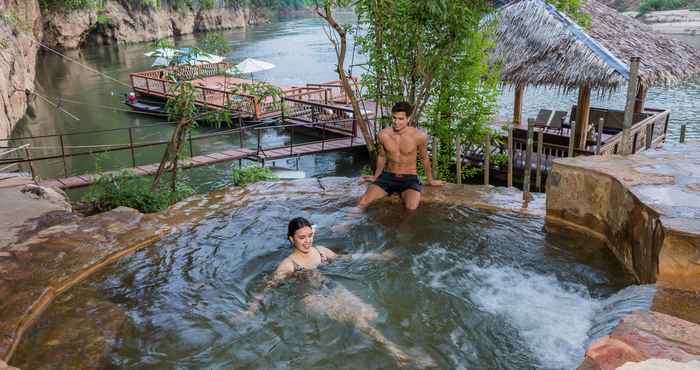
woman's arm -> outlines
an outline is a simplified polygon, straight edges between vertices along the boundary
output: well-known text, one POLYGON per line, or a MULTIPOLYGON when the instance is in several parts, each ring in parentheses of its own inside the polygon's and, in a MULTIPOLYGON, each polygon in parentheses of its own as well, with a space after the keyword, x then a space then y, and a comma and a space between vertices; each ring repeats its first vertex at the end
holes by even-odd
POLYGON ((275 288, 293 272, 293 266, 288 258, 287 258, 281 262, 274 272, 271 278, 266 285, 262 293, 253 296, 253 298, 247 309, 244 313, 251 316, 255 314, 260 307, 261 307, 265 297, 269 291, 275 288))

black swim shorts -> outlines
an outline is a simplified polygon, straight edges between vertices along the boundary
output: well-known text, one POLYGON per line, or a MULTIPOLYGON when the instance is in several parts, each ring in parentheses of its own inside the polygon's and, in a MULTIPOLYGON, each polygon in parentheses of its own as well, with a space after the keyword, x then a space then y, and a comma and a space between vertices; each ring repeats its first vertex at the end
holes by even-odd
POLYGON ((417 175, 395 174, 388 172, 382 172, 382 174, 375 180, 374 185, 376 185, 383 189, 386 193, 390 195, 394 193, 401 194, 408 189, 420 192, 422 191, 422 185, 417 175))

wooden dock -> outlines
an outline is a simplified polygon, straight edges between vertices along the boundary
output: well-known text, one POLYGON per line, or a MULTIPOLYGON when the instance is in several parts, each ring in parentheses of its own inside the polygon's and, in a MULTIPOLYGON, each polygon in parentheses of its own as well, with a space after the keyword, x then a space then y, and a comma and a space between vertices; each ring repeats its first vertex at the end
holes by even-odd
MULTIPOLYGON (((178 166, 183 169, 210 165, 216 163, 246 159, 259 162, 264 165, 265 161, 307 155, 324 153, 363 147, 366 145, 362 139, 347 137, 303 144, 290 145, 265 149, 255 149, 241 148, 199 155, 179 161, 178 166)), ((61 178, 39 181, 37 185, 65 189, 73 189, 92 185, 97 181, 99 174, 85 174, 61 178)), ((158 171, 159 163, 142 165, 125 169, 139 176, 146 176, 153 175, 158 171)), ((115 174, 120 171, 112 171, 105 174, 115 174)))

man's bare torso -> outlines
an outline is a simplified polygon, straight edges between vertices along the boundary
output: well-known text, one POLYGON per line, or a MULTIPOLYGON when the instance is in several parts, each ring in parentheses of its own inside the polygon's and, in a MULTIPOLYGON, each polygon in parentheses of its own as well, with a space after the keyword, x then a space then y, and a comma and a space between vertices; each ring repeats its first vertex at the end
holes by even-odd
POLYGON ((398 134, 391 128, 386 128, 379 133, 379 140, 382 145, 386 158, 386 162, 385 171, 396 174, 417 174, 416 164, 419 147, 422 141, 425 141, 425 134, 413 127, 407 127, 398 134))

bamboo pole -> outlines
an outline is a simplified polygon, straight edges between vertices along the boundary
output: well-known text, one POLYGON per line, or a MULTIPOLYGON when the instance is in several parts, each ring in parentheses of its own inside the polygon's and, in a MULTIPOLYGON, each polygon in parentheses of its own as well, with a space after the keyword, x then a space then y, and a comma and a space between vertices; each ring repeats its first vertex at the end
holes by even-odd
POLYGON ((579 91, 575 121, 577 123, 576 130, 577 134, 575 137, 575 147, 584 150, 587 142, 588 125, 590 110, 590 96, 591 90, 589 86, 582 86, 579 91))
POLYGON ((576 133, 576 126, 575 122, 571 121, 570 133, 568 151, 568 157, 571 158, 574 156, 574 140, 576 133))
POLYGON ((543 132, 538 130, 537 135, 537 150, 536 173, 536 188, 538 192, 542 192, 541 183, 542 171, 541 166, 542 168, 543 145, 543 132))
POLYGON ((457 184, 461 184, 462 182, 461 170, 463 169, 461 167, 462 161, 461 145, 461 141, 459 135, 458 134, 455 138, 456 152, 456 176, 457 184))
POLYGON ((507 187, 513 187, 513 127, 510 127, 508 131, 507 146, 508 144, 507 154, 508 158, 507 163, 507 187))
POLYGON ((534 119, 528 119, 528 130, 527 134, 526 155, 524 170, 523 191, 523 198, 525 201, 529 200, 531 170, 532 158, 533 137, 534 127, 534 119))
POLYGON ((597 135, 596 144, 596 150, 595 155, 601 155, 602 137, 604 126, 604 120, 601 116, 601 118, 599 118, 597 135))
POLYGON ((638 72, 640 61, 640 57, 635 56, 630 59, 630 72, 628 84, 627 96, 623 124, 623 129, 621 142, 622 148, 621 152, 624 156, 630 154, 629 146, 630 134, 630 129, 632 125, 634 105, 637 94, 638 72))
POLYGON ((489 185, 490 181, 489 182, 490 172, 490 164, 491 142, 491 137, 489 132, 487 132, 485 137, 484 162, 484 185, 489 185))
POLYGON ((525 88, 524 85, 517 85, 515 89, 514 105, 513 120, 514 125, 519 125, 522 120, 522 100, 525 88))
POLYGON ((681 126, 680 137, 680 143, 685 143, 686 135, 686 124, 682 124, 681 126))

